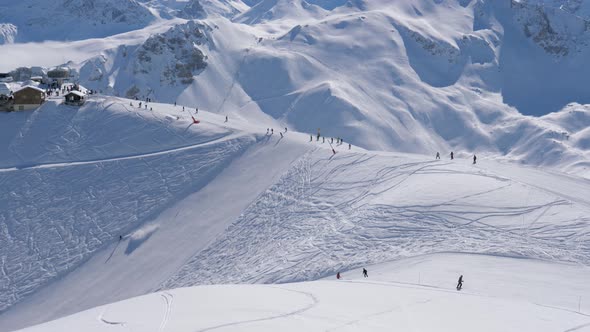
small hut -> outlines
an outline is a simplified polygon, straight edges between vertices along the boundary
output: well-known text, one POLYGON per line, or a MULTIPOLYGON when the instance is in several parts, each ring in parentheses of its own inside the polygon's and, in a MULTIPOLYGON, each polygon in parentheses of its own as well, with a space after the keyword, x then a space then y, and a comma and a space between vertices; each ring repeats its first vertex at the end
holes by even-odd
POLYGON ((25 86, 25 87, 13 93, 13 100, 12 111, 29 110, 38 108, 41 104, 45 102, 46 95, 44 90, 33 86, 25 86))
POLYGON ((79 91, 73 90, 65 95, 64 97, 65 99, 64 103, 68 105, 76 106, 80 106, 84 104, 86 95, 79 91))

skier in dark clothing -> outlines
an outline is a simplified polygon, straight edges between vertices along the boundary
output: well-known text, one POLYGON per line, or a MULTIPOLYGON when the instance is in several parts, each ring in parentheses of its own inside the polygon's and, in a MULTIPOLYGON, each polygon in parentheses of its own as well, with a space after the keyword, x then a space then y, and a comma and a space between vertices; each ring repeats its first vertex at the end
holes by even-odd
POLYGON ((436 154, 436 159, 440 159, 440 154, 438 151, 436 154))
POLYGON ((454 158, 454 153, 452 152, 451 151, 450 156, 451 160, 455 159, 454 158))
POLYGON ((225 116, 225 122, 228 122, 228 116, 225 116))
POLYGON ((366 278, 368 278, 368 272, 364 267, 363 269, 363 276, 366 278))
POLYGON ((336 278, 338 279, 342 279, 341 278, 340 272, 337 272, 336 278))
POLYGON ((462 289, 463 281, 463 276, 461 275, 458 280, 458 283, 456 288, 458 289, 456 290, 460 290, 462 289))
POLYGON ((473 164, 477 164, 476 163, 477 158, 475 154, 473 157, 473 164))

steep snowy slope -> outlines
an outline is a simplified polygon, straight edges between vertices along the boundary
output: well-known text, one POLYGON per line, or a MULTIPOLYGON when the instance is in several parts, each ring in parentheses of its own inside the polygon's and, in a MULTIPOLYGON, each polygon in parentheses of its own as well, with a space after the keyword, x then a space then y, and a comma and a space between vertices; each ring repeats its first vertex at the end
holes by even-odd
POLYGON ((588 268, 535 261, 472 255, 441 254, 417 257, 392 263, 368 267, 369 279, 362 278, 359 270, 343 272, 344 280, 330 280, 281 285, 207 286, 170 290, 100 307, 45 324, 23 330, 29 332, 48 332, 74 328, 86 331, 107 331, 112 329, 194 331, 224 330, 231 331, 391 331, 392 327, 405 331, 588 331, 590 324, 589 305, 585 299, 590 292, 586 279, 590 276, 588 268), (461 273, 466 277, 462 292, 454 291, 454 282, 461 273), (586 295, 581 302, 580 294, 586 295))

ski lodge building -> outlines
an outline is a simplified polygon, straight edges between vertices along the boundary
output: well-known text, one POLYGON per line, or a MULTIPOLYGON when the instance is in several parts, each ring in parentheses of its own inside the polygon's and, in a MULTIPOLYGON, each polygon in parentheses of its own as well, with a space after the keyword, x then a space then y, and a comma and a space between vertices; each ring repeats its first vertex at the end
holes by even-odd
POLYGON ((35 109, 45 102, 46 96, 45 91, 39 88, 31 86, 27 86, 13 93, 13 101, 12 110, 15 111, 30 110, 35 109))
POLYGON ((76 106, 80 106, 84 104, 85 100, 85 94, 79 91, 73 90, 65 95, 65 102, 63 102, 67 105, 76 106))

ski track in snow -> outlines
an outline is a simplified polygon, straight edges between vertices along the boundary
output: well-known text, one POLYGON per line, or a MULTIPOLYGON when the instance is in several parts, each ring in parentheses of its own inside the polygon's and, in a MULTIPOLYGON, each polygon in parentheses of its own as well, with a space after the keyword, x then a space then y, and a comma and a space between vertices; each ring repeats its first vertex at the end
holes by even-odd
POLYGON ((165 293, 160 294, 164 302, 165 307, 164 314, 162 320, 158 329, 158 332, 163 332, 165 329, 168 322, 169 321, 172 310, 172 306, 174 298, 174 295, 168 292, 163 292, 165 293))
POLYGON ((315 279, 363 265, 434 252, 470 252, 574 262, 589 265, 590 219, 583 216, 590 212, 583 202, 568 199, 556 191, 547 191, 537 185, 514 180, 507 174, 498 175, 482 166, 463 165, 456 162, 418 161, 368 154, 339 154, 333 159, 323 158, 324 150, 316 150, 302 158, 279 182, 268 190, 212 245, 196 256, 173 277, 162 285, 163 289, 206 283, 282 283, 315 279), (457 179, 456 188, 447 188, 436 183, 457 179), (535 197, 523 201, 524 193, 535 197))
POLYGON ((303 313, 311 309, 316 306, 319 302, 317 298, 312 293, 290 289, 285 288, 276 286, 266 286, 271 288, 280 289, 284 291, 305 295, 312 301, 306 306, 290 312, 263 318, 254 319, 228 323, 197 330, 194 332, 201 332, 210 331, 222 328, 230 327, 234 327, 251 323, 274 320, 294 316, 303 313))
POLYGON ((0 242, 10 244, 2 251, 0 273, 3 290, 0 294, 0 312, 36 290, 40 286, 83 262, 91 254, 105 245, 118 240, 119 234, 125 234, 141 223, 151 218, 177 199, 203 186, 218 170, 215 165, 224 165, 236 154, 256 140, 252 136, 230 135, 226 137, 178 148, 124 157, 81 162, 56 163, 31 167, 25 169, 0 171, 0 184, 4 190, 0 194, 0 242))

